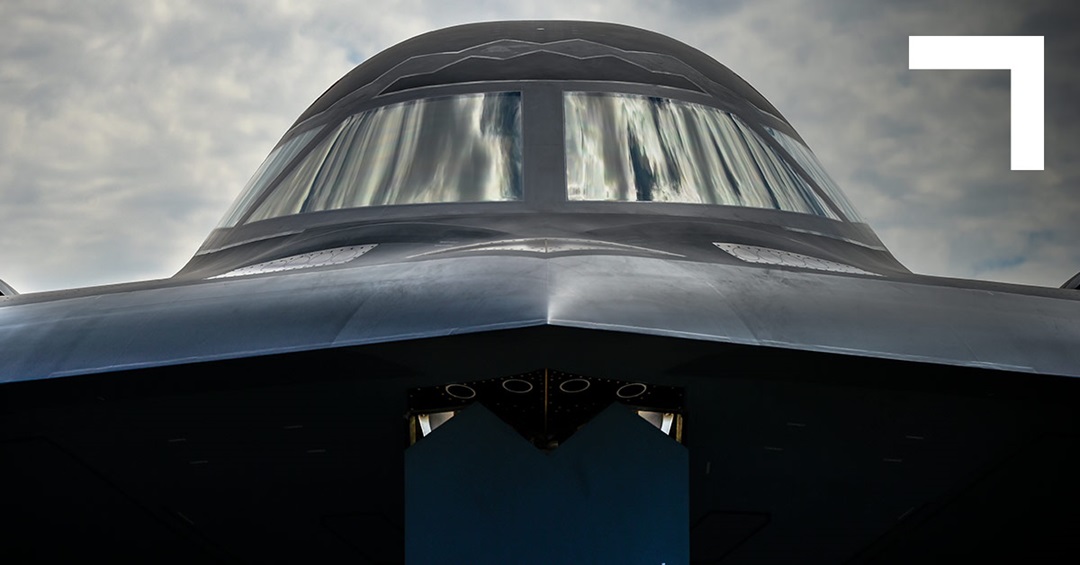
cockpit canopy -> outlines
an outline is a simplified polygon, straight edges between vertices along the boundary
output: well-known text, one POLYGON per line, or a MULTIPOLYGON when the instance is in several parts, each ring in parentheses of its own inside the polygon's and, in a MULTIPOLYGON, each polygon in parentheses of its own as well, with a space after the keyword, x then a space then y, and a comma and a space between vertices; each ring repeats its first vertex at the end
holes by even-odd
POLYGON ((665 36, 626 26, 586 22, 523 22, 471 24, 427 33, 385 50, 348 73, 305 111, 268 156, 183 273, 201 276, 292 253, 318 252, 317 245, 349 246, 390 241, 458 241, 445 230, 469 232, 468 238, 513 237, 577 237, 642 223, 701 226, 780 230, 789 238, 808 233, 881 254, 885 262, 895 262, 784 116, 745 81, 703 53, 665 36))
MULTIPOLYGON (((224 228, 289 215, 372 206, 448 203, 521 201, 523 197, 523 162, 526 157, 521 91, 472 93, 421 98, 379 106, 347 115, 336 124, 319 124, 293 132, 267 157, 219 226, 224 228)), ((565 90, 561 93, 565 195, 566 201, 663 202, 752 207, 815 215, 836 220, 862 222, 856 212, 810 150, 788 133, 719 107, 662 96, 628 93, 565 90)))

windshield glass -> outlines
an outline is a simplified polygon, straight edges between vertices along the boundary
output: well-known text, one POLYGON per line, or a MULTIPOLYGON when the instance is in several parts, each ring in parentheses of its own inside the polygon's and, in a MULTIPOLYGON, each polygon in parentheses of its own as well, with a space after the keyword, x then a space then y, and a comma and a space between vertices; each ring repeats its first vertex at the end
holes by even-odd
POLYGON ((233 226, 237 224, 257 196, 259 196, 269 183, 276 178, 282 170, 308 143, 322 128, 317 127, 294 136, 287 141, 277 146, 267 157, 241 191, 239 196, 233 203, 218 226, 220 228, 233 226))
POLYGON ((572 92, 565 95, 565 143, 567 163, 567 194, 570 201, 641 201, 712 204, 774 209, 841 219, 801 175, 766 141, 734 114, 709 106, 658 97, 625 94, 572 92))
POLYGON ((255 209, 246 222, 309 212, 368 206, 428 203, 506 201, 520 200, 522 196, 521 170, 522 166, 520 92, 472 94, 417 100, 380 107, 350 116, 312 149, 255 209))
POLYGON ((784 148, 795 162, 800 165, 817 185, 841 210, 849 221, 865 223, 854 207, 848 200, 837 184, 830 176, 815 155, 804 145, 793 137, 772 128, 767 127, 763 128, 784 148))

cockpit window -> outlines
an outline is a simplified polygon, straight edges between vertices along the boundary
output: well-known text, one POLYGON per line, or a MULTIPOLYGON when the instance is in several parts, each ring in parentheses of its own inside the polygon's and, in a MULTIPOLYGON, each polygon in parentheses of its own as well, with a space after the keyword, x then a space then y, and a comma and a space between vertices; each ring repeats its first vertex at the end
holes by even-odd
POLYGON ((376 108, 349 117, 328 135, 279 183, 245 221, 249 222, 302 213, 368 206, 426 203, 514 201, 522 199, 521 94, 516 92, 471 94, 416 100, 376 108))
POLYGON ((841 219, 783 157, 736 115, 713 107, 658 97, 626 94, 571 92, 564 97, 568 200, 574 201, 640 201, 711 204, 765 208, 810 214, 836 219, 841 219))
POLYGON ((322 128, 316 127, 301 133, 280 144, 270 153, 251 178, 241 192, 217 227, 222 228, 235 226, 243 216, 257 196, 259 196, 269 183, 276 178, 283 169, 311 140, 322 128))
POLYGON ((854 207, 848 200, 837 184, 830 176, 815 155, 803 144, 789 135, 769 127, 763 128, 787 151, 795 162, 800 165, 817 185, 841 210, 849 221, 865 223, 854 207))

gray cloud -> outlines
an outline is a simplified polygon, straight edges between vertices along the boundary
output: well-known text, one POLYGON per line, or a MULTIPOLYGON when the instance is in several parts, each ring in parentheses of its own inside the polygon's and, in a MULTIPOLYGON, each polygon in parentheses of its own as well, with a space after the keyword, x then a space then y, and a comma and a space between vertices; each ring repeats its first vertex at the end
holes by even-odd
POLYGON ((358 62, 399 41, 431 29, 477 20, 539 18, 607 20, 652 29, 701 48, 749 80, 792 121, 897 257, 916 272, 1057 286, 1080 268, 1080 249, 1069 244, 1078 237, 1080 162, 1077 155, 1079 76, 1074 65, 1080 46, 1073 33, 1078 11, 1061 2, 941 2, 831 1, 671 2, 658 8, 647 2, 523 1, 509 7, 493 2, 455 3, 417 0, 373 6, 354 2, 278 3, 5 2, 0 9, 0 220, 0 276, 22 292, 170 276, 188 259, 274 143, 305 107, 358 62), (1042 34, 1047 36, 1047 171, 1008 171, 1008 90, 1005 72, 907 70, 907 35, 1042 34))

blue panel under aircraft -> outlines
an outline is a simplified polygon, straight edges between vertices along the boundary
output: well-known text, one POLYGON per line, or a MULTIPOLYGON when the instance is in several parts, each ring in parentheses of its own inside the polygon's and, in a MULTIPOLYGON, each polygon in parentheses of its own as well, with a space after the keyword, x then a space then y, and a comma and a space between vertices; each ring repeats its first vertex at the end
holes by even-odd
POLYGON ((685 448, 622 405, 611 405, 551 453, 540 451, 480 404, 473 404, 406 451, 406 563, 535 564, 568 563, 672 564, 689 562, 689 514, 688 453, 685 448))

